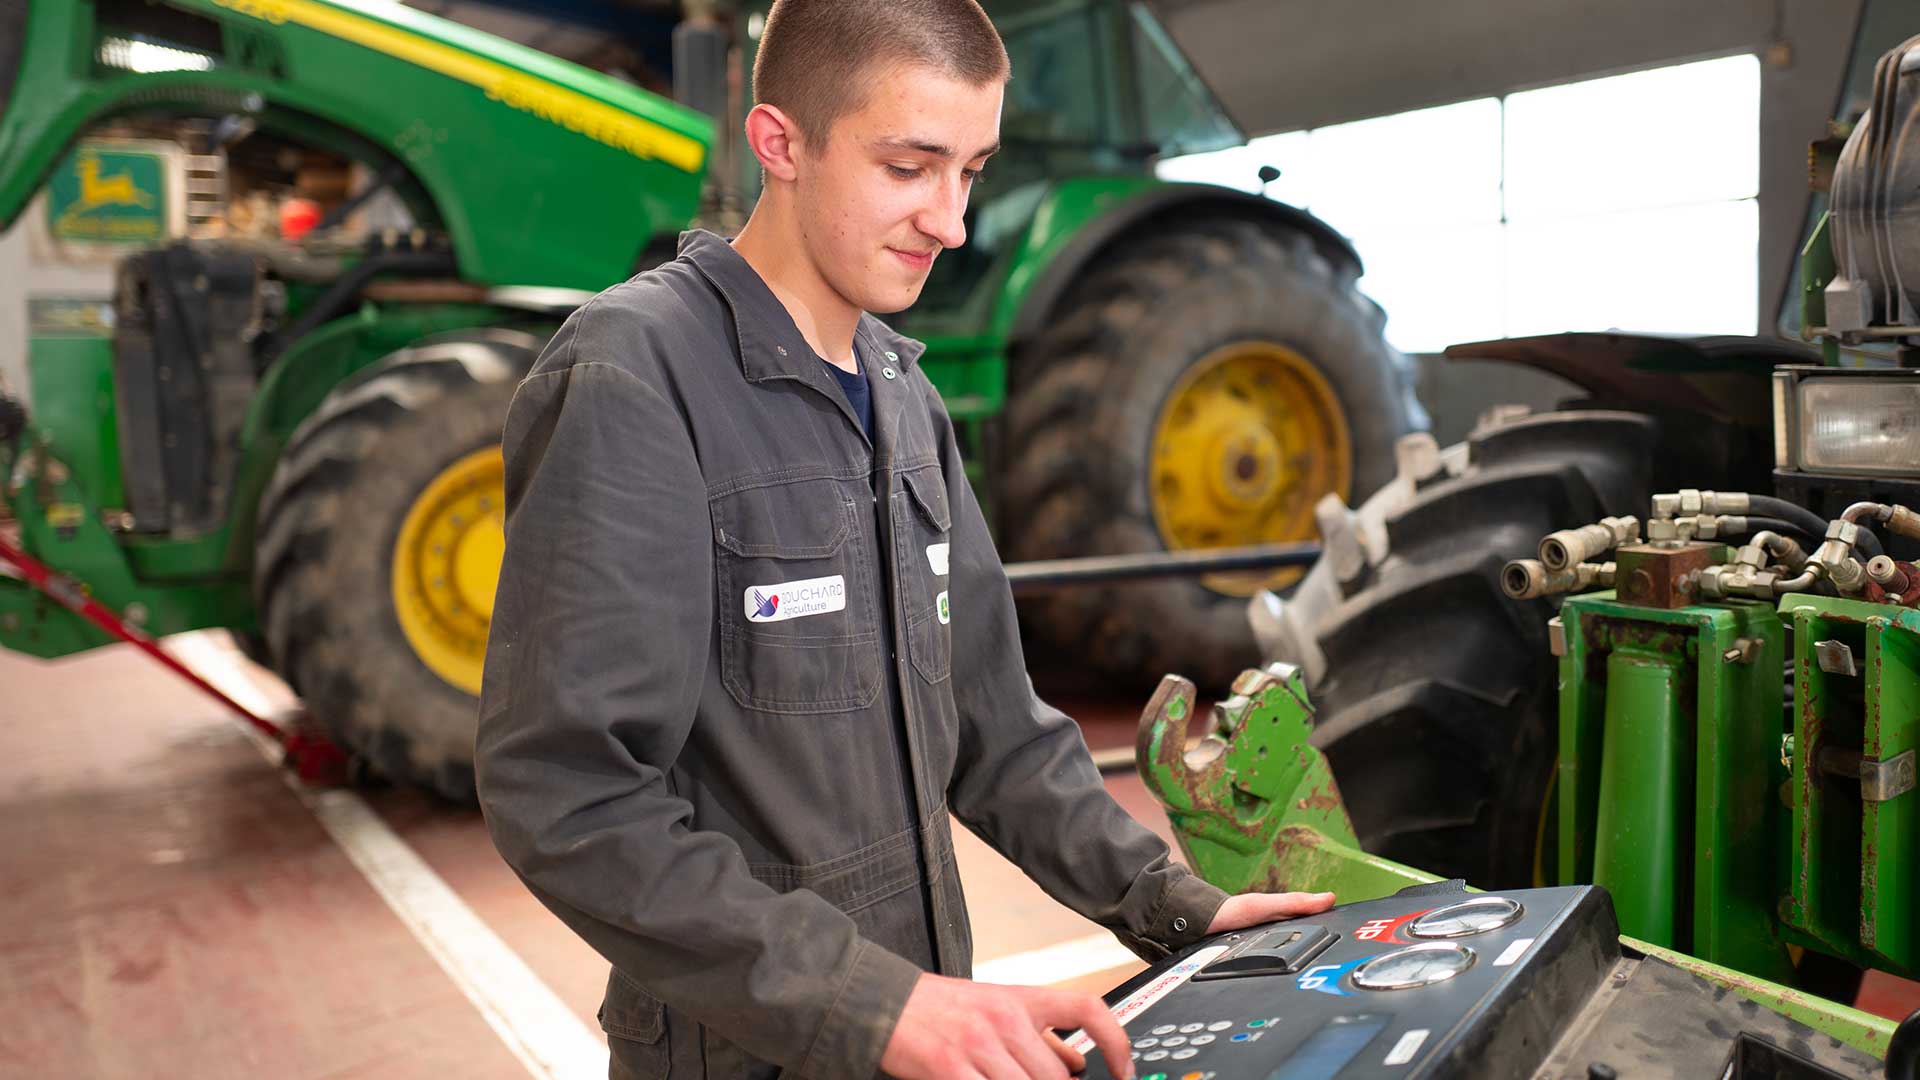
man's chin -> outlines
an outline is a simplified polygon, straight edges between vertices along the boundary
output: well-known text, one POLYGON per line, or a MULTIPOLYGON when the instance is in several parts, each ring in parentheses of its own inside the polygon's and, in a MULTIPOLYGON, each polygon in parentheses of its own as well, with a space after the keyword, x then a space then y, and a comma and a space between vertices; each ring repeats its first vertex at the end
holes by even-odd
POLYGON ((912 306, 918 299, 924 284, 924 276, 910 284, 876 292, 862 307, 869 313, 879 315, 896 313, 912 306))

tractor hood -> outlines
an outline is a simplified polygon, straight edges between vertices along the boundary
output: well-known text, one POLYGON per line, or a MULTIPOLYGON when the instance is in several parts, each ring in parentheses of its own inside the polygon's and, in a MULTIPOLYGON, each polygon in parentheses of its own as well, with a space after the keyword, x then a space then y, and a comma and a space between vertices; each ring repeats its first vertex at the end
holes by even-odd
POLYGON ((567 273, 564 260, 547 262, 492 248, 541 242, 562 248, 576 238, 623 246, 622 272, 646 236, 677 231, 690 218, 705 173, 714 124, 702 114, 599 73, 388 0, 134 0, 31 0, 25 5, 0 3, 0 77, 17 67, 0 96, 0 226, 11 224, 75 140, 103 119, 137 109, 256 117, 265 126, 280 120, 345 133, 405 165, 437 205, 468 278, 599 288, 624 275, 567 273))

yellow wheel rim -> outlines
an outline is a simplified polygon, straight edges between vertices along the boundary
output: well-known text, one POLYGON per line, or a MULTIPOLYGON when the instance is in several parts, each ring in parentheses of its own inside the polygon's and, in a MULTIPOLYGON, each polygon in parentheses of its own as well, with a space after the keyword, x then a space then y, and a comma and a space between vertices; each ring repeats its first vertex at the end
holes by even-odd
POLYGON ((405 520, 394 552, 392 578, 393 602, 400 626, 420 661, 450 684, 473 695, 479 695, 487 636, 504 545, 504 463, 498 446, 470 453, 447 467, 418 495, 405 520))
MULTIPOLYGON (((1307 541, 1317 537, 1313 507, 1327 493, 1349 497, 1352 468, 1351 439, 1339 402, 1327 381, 1301 354, 1276 342, 1249 340, 1221 346, 1187 369, 1162 406, 1154 429, 1150 468, 1151 507, 1162 542, 1171 550, 1307 541)), ((1217 574, 1202 578, 1207 587, 1228 595, 1248 596, 1260 588, 1281 588, 1298 579, 1304 571, 1292 568, 1271 572, 1217 574)))

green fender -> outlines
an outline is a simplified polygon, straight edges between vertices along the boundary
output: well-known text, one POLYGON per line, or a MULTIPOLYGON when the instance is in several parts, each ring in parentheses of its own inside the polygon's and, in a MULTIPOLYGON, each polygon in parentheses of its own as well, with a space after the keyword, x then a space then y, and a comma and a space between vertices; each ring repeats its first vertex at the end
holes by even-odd
POLYGON ((1180 218, 1227 217, 1250 220, 1306 235, 1332 261, 1349 265, 1356 276, 1363 270, 1360 258, 1347 240, 1318 218, 1296 207, 1215 185, 1165 182, 1145 177, 1089 177, 1063 181, 1052 186, 1038 206, 1010 268, 991 325, 994 338, 1008 346, 1018 346, 1045 326, 1052 309, 1095 260, 1138 228, 1180 218))

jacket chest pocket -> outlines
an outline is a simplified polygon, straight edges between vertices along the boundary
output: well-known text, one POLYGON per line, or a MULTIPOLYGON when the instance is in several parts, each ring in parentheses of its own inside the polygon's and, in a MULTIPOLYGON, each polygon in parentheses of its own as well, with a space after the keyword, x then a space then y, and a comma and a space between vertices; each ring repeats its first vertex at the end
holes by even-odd
POLYGON ((950 601, 951 517, 943 470, 936 464, 900 473, 905 493, 893 502, 896 565, 900 568, 902 605, 907 624, 908 649, 915 669, 930 683, 948 679, 951 669, 950 601))
POLYGON ((877 628, 869 617, 874 576, 856 524, 857 504, 832 480, 809 480, 736 492, 710 501, 714 529, 721 676, 730 696, 743 708, 786 713, 829 713, 864 708, 876 699, 881 683, 877 628))

